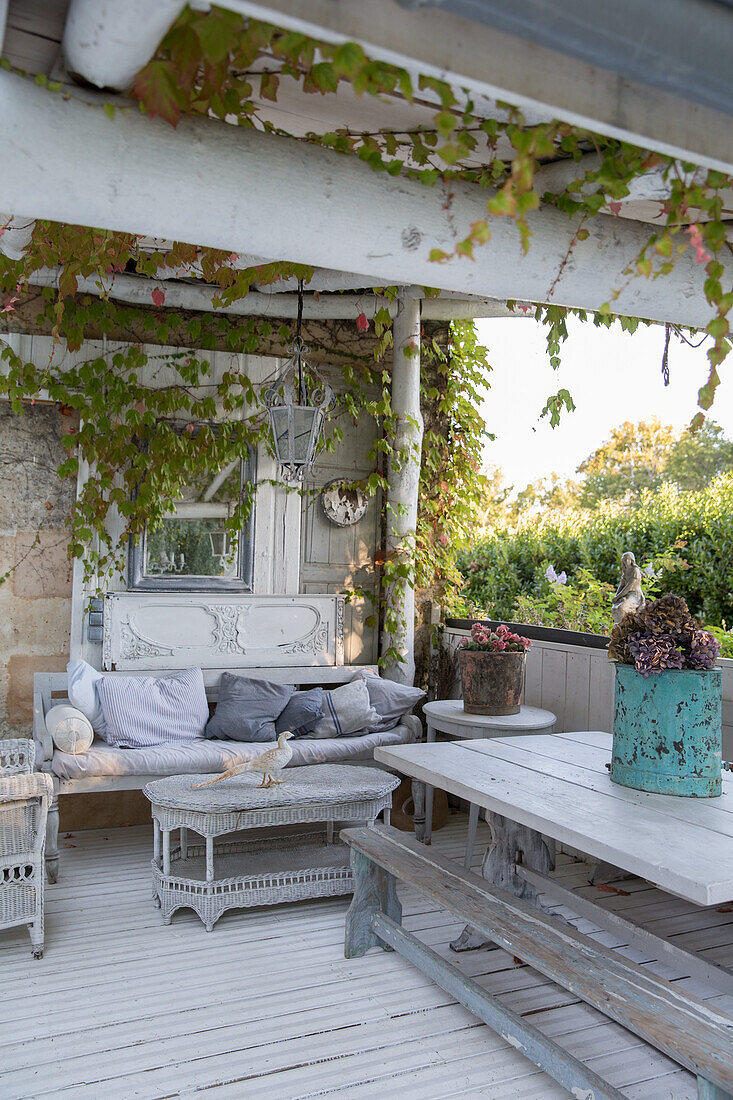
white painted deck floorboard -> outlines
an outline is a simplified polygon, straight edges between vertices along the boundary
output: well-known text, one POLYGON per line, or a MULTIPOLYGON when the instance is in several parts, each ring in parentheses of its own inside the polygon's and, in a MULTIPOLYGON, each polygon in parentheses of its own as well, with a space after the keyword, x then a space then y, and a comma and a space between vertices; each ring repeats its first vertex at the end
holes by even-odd
MULTIPOLYGON (((357 961, 343 958, 343 925, 348 899, 330 899, 225 914, 210 935, 191 911, 181 911, 164 927, 150 897, 151 829, 141 827, 75 834, 62 840, 61 882, 47 888, 45 959, 33 962, 26 930, 0 932, 2 991, 0 998, 0 1097, 4 1100, 69 1097, 79 1100, 159 1100, 203 1092, 219 1100, 291 1100, 319 1096, 429 1100, 462 1096, 507 1100, 552 1100, 569 1095, 399 956, 376 951, 357 961)), ((447 947, 461 926, 416 894, 402 890, 406 927, 552 1036, 633 1099, 680 1100, 697 1095, 693 1078, 661 1054, 498 949, 455 955, 447 947)), ((563 857, 557 873, 567 884, 722 964, 733 965, 733 905, 705 911, 663 894, 637 879, 618 884, 626 893, 602 892, 584 882, 584 867, 563 857)), ((457 814, 433 839, 437 850, 461 860, 467 819, 457 814)), ((609 946, 619 943, 606 934, 596 933, 609 946)), ((733 1010, 733 997, 715 1000, 733 1010)), ((576 922, 583 931, 593 931, 588 921, 576 922)))

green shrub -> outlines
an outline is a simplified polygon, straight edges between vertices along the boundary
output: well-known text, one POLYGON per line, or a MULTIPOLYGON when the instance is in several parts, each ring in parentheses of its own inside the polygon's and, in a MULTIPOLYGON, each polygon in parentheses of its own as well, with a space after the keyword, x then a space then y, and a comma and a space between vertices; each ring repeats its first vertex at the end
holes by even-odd
MULTIPOLYGON (((682 492, 669 485, 642 496, 640 506, 629 513, 607 504, 595 512, 554 513, 513 530, 497 530, 462 556, 458 564, 465 579, 463 594, 467 607, 496 619, 517 619, 518 610, 548 602, 546 571, 548 564, 566 572, 570 586, 588 589, 589 579, 614 589, 619 582, 621 554, 631 549, 642 567, 652 563, 655 569, 662 565, 662 576, 644 586, 648 595, 662 595, 670 591, 685 597, 692 612, 706 624, 720 628, 733 620, 733 474, 724 474, 700 492, 682 492)), ((591 615, 598 611, 595 595, 591 615)))

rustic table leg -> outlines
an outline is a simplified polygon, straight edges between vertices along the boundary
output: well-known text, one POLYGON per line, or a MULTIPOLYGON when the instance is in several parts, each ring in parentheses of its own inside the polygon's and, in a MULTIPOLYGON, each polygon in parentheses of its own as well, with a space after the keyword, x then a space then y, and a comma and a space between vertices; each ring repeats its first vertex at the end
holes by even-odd
POLYGON ((413 778, 411 785, 414 810, 414 826, 415 836, 418 841, 424 842, 426 837, 426 810, 425 806, 426 796, 426 784, 413 778))
MULTIPOLYGON (((542 909, 537 888, 515 872, 516 864, 521 863, 546 875, 553 867, 553 854, 541 834, 490 811, 487 816, 492 832, 492 839, 483 861, 482 874, 485 879, 494 885, 542 909)), ((473 950, 491 943, 468 924, 463 932, 450 946, 455 951, 473 950)))
POLYGON ((600 860, 593 864, 588 880, 592 885, 603 884, 611 882, 623 880, 629 877, 629 872, 622 869, 612 864, 600 860))

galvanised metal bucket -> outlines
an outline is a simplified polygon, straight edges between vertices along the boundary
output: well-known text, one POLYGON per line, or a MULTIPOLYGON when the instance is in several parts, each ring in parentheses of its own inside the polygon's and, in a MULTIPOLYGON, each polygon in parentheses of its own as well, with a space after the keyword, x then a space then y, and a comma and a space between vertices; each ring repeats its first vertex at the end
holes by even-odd
POLYGON ((463 691, 464 710, 468 713, 491 715, 507 715, 519 713, 524 680, 526 653, 521 651, 494 652, 459 649, 458 655, 463 691))
POLYGON ((720 668, 706 671, 666 670, 652 674, 646 679, 630 665, 616 664, 615 704, 611 780, 624 786, 650 792, 693 797, 713 797, 721 794, 722 740, 722 674, 720 668))

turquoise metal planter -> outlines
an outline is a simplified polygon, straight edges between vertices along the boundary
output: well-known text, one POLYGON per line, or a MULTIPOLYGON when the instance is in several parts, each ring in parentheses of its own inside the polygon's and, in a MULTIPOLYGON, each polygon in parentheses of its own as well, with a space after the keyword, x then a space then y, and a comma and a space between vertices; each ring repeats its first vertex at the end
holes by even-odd
POLYGON ((630 665, 617 664, 611 779, 621 785, 649 792, 696 797, 713 797, 721 794, 722 740, 722 674, 720 668, 706 671, 668 670, 652 674, 646 679, 630 665))

